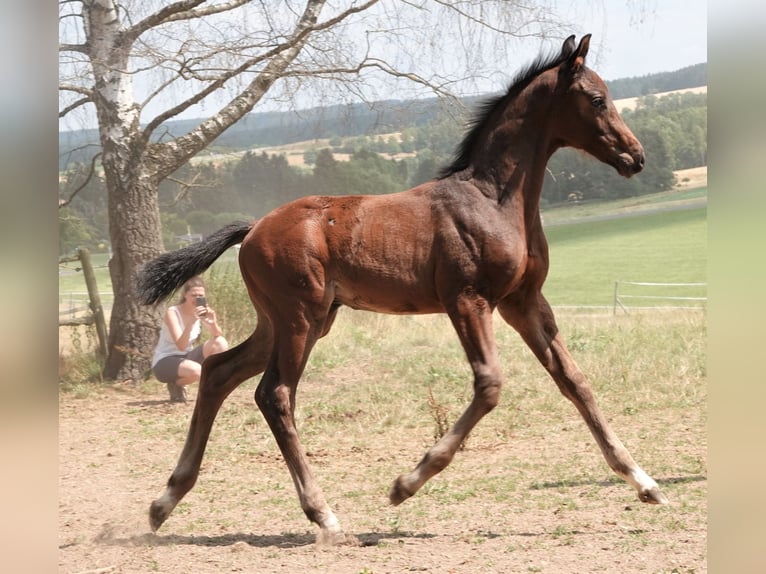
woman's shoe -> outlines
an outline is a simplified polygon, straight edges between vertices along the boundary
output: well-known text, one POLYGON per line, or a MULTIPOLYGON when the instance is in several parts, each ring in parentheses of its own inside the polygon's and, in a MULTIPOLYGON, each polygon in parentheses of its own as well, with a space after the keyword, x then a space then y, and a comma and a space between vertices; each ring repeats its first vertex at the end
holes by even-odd
POLYGON ((170 402, 184 403, 187 401, 185 388, 174 383, 167 383, 167 387, 169 392, 170 398, 170 402))

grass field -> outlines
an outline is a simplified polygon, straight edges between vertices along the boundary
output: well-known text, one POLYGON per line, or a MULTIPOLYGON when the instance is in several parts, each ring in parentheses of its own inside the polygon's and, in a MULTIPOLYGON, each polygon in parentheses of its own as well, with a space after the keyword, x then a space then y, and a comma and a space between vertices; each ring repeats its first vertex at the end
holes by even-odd
POLYGON ((572 203, 546 208, 542 210, 545 225, 549 227, 555 225, 563 223, 572 223, 585 218, 594 218, 614 216, 638 215, 654 209, 677 207, 691 207, 699 204, 707 198, 707 186, 698 186, 693 188, 685 188, 634 197, 605 201, 572 203))
POLYGON ((386 503, 391 480, 414 466, 438 433, 437 409, 452 423, 471 398, 471 374, 453 330, 444 316, 390 316, 342 309, 331 333, 317 344, 299 388, 296 409, 297 426, 316 475, 346 531, 359 538, 363 546, 325 549, 314 545, 315 528, 305 519, 274 439, 252 400, 257 380, 249 379, 231 394, 217 418, 198 483, 157 534, 149 534, 146 515, 149 502, 159 494, 183 444, 194 404, 168 404, 164 386, 150 379, 138 385, 74 384, 59 396, 59 566, 61 572, 189 572, 249 572, 378 574, 410 571, 454 574, 534 572, 706 573, 707 493, 705 314, 679 311, 625 316, 557 314, 561 331, 615 429, 639 462, 658 481, 672 504, 656 508, 638 503, 633 490, 610 472, 576 410, 560 393, 516 333, 496 317, 498 345, 506 381, 499 406, 480 422, 450 466, 399 508, 386 503))
POLYGON ((707 223, 705 207, 689 210, 660 212, 636 216, 553 226, 545 230, 550 244, 551 266, 544 290, 546 296, 553 305, 612 305, 615 281, 631 281, 677 283, 706 282, 707 223))

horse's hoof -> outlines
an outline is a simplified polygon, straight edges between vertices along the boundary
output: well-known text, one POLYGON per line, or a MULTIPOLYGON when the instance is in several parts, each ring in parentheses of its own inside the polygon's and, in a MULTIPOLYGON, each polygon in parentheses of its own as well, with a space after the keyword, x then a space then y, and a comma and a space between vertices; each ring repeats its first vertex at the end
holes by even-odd
POLYGON ((397 506, 414 494, 404 487, 404 479, 402 475, 395 480, 389 493, 389 501, 393 506, 397 506))
POLYGON ((665 505, 670 504, 668 500, 658 487, 654 487, 640 492, 638 496, 641 501, 645 503, 665 505))
POLYGON ((149 514, 149 521, 152 532, 156 532, 169 516, 170 510, 164 505, 157 500, 156 500, 151 503, 149 514))

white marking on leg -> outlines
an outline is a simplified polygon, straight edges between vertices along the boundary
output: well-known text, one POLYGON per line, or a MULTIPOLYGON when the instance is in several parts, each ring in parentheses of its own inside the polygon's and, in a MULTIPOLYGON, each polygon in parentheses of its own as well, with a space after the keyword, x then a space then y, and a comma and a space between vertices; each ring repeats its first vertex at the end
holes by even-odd
POLYGON ((657 482, 653 479, 644 471, 639 467, 635 467, 635 468, 626 479, 631 484, 640 492, 650 490, 654 488, 658 488, 657 482))

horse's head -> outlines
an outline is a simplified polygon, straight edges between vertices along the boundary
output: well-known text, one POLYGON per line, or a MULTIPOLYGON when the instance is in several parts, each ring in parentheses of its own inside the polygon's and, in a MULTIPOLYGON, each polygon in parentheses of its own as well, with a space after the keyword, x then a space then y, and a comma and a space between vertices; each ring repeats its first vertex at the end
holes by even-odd
POLYGON ((557 116, 554 126, 554 140, 557 144, 581 149, 603 162, 612 166, 624 177, 629 177, 643 170, 645 159, 643 147, 619 114, 610 96, 606 85, 599 75, 584 65, 591 37, 589 33, 581 39, 579 45, 575 45, 574 35, 567 38, 562 48, 562 62, 557 69, 558 77, 556 93, 560 99, 560 104, 555 108, 557 116))

